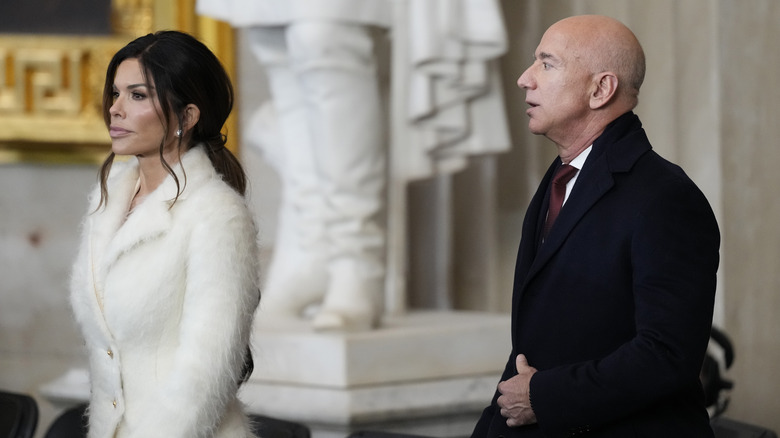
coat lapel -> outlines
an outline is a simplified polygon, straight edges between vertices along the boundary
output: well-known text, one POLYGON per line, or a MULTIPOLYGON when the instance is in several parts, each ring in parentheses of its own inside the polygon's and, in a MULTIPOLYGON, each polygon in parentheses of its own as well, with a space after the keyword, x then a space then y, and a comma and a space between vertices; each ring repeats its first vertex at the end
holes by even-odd
MULTIPOLYGON (((181 162, 173 167, 181 187, 177 187, 175 180, 170 176, 166 177, 162 184, 145 198, 122 223, 134 191, 124 200, 119 196, 117 200, 123 208, 117 208, 118 211, 111 210, 111 223, 115 223, 118 218, 112 216, 121 214, 118 220, 121 224, 106 247, 102 267, 107 269, 121 256, 143 242, 147 242, 165 235, 171 228, 173 220, 171 207, 175 198, 177 202, 184 202, 187 197, 194 189, 215 176, 215 172, 203 148, 199 146, 188 150, 181 158, 181 162), (176 197, 180 188, 182 192, 176 197)), ((127 183, 123 183, 123 189, 127 187, 127 183)))
MULTIPOLYGON (((118 231, 123 225, 132 198, 137 189, 138 179, 138 172, 137 163, 133 162, 125 164, 116 165, 108 182, 110 195, 106 204, 92 214, 89 219, 90 225, 90 261, 96 268, 104 266, 104 259, 118 231)), ((97 208, 97 202, 93 199, 93 208, 97 208)), ((99 198, 99 191, 96 191, 94 198, 99 198)))
POLYGON ((84 331, 90 336, 94 337, 97 344, 110 344, 111 332, 103 316, 102 296, 105 274, 102 261, 113 237, 122 225, 130 200, 135 192, 138 179, 138 171, 134 162, 128 163, 115 163, 108 181, 111 193, 106 204, 98 208, 97 206, 100 195, 99 187, 92 193, 90 207, 91 214, 87 217, 85 238, 86 250, 85 270, 86 280, 84 295, 78 294, 79 299, 83 301, 83 308, 91 310, 82 319, 82 324, 92 327, 84 331))
POLYGON ((536 274, 560 248, 575 226, 593 205, 614 185, 614 180, 603 155, 599 159, 584 166, 567 201, 564 205, 554 225, 545 241, 539 248, 528 274, 529 278, 536 274))
POLYGON ((160 188, 151 193, 136 207, 134 212, 128 216, 126 220, 118 230, 106 249, 103 262, 103 267, 109 267, 123 254, 131 250, 142 242, 152 240, 165 233, 169 230, 172 222, 169 208, 172 197, 166 197, 160 188))
MULTIPOLYGON (((594 143, 593 148, 571 192, 546 240, 535 252, 530 250, 530 246, 536 246, 536 233, 526 234, 530 227, 524 227, 523 245, 525 254, 535 254, 534 258, 526 260, 527 271, 522 278, 517 276, 523 272, 516 273, 515 281, 520 280, 522 285, 519 289, 521 295, 527 284, 551 259, 565 243, 568 236, 583 217, 615 184, 613 173, 628 172, 640 156, 651 149, 638 117, 630 112, 613 121, 594 143)), ((529 206, 529 213, 534 215, 535 232, 543 221, 542 215, 546 212, 546 202, 543 202, 545 191, 553 171, 557 166, 557 160, 551 166, 535 198, 540 198, 529 206)))

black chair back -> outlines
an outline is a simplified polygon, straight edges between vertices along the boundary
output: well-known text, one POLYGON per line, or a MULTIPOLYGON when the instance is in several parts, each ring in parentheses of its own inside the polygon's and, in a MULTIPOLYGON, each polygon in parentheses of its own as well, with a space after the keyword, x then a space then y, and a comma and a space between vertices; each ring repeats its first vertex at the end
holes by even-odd
POLYGON ((252 424, 254 433, 259 437, 278 438, 310 438, 311 434, 310 430, 306 425, 292 421, 254 414, 250 414, 250 420, 252 424))
POLYGON ((32 438, 36 429, 39 415, 38 408, 36 401, 28 395, 10 392, 0 391, 0 438, 32 438))
POLYGON ((43 438, 86 438, 88 427, 86 412, 87 405, 83 404, 67 409, 52 422, 43 438))
POLYGON ((378 431, 358 431, 351 434, 346 438, 432 438, 427 436, 409 434, 401 433, 388 432, 378 431))

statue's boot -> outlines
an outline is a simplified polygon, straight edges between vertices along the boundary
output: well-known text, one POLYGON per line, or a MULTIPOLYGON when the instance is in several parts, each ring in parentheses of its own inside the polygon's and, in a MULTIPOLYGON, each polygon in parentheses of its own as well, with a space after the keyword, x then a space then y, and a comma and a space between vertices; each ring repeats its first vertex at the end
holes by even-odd
POLYGON ((314 154, 324 200, 324 222, 328 245, 328 281, 323 304, 313 321, 314 328, 320 330, 359 330, 377 326, 380 317, 385 275, 385 230, 379 219, 383 212, 385 183, 386 159, 382 113, 372 38, 366 26, 319 22, 292 25, 287 32, 287 41, 292 67, 300 79, 314 143, 314 154))
POLYGON ((297 75, 291 68, 282 33, 264 28, 252 28, 248 35, 250 47, 266 68, 272 96, 274 123, 263 123, 253 120, 252 124, 267 131, 254 133, 258 137, 269 137, 272 130, 276 130, 275 142, 264 142, 266 156, 279 173, 282 183, 282 191, 273 254, 265 277, 260 308, 266 322, 278 318, 301 318, 306 309, 315 304, 320 304, 324 297, 328 282, 327 264, 328 246, 324 230, 324 201, 319 174, 315 165, 315 154, 305 101, 297 75))

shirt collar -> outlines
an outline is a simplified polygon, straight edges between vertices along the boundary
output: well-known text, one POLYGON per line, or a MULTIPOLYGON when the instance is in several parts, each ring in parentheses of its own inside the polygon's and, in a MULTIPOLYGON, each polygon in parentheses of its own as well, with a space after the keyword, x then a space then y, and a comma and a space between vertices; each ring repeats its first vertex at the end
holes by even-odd
POLYGON ((583 151, 568 164, 576 168, 581 170, 588 156, 592 150, 593 144, 583 151))

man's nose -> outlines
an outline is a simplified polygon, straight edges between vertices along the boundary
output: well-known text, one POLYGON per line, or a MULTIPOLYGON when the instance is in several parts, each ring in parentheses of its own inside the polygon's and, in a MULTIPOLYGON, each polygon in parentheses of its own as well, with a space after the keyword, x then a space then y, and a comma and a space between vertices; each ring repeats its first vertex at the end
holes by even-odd
POLYGON ((522 89, 529 89, 533 87, 533 83, 530 71, 530 67, 524 71, 518 79, 517 82, 518 87, 522 89))

